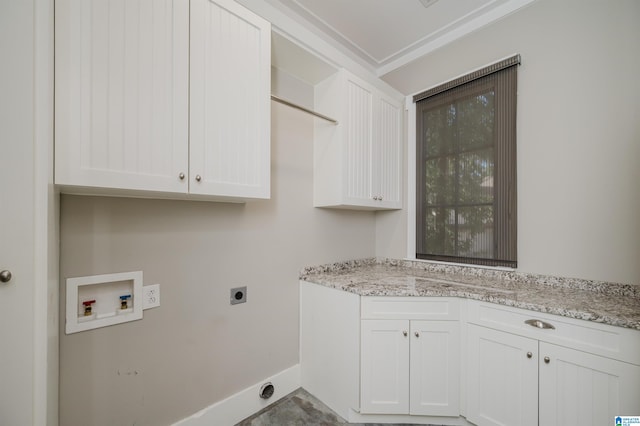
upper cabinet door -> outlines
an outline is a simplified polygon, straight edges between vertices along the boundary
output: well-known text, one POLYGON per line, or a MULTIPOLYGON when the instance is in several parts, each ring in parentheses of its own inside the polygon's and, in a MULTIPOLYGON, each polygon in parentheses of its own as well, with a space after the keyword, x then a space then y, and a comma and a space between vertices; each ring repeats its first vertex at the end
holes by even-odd
POLYGON ((176 192, 187 192, 188 156, 188 104, 189 0, 56 0, 55 23, 56 120, 55 133, 56 154, 55 183, 62 185, 176 192))
POLYGON ((376 110, 377 116, 375 120, 373 167, 373 187, 372 194, 377 200, 381 207, 390 208, 402 208, 401 180, 402 148, 402 108, 399 102, 382 95, 376 98, 377 106, 376 110))
POLYGON ((336 127, 316 120, 314 139, 314 206, 371 210, 402 209, 402 107, 400 102, 386 95, 380 90, 346 71, 342 70, 317 84, 314 89, 314 106, 318 111, 338 119, 339 123, 336 127))
POLYGON ((346 158, 344 163, 346 180, 344 190, 348 203, 357 205, 361 203, 370 204, 372 199, 372 166, 371 162, 373 153, 373 110, 374 96, 371 90, 364 85, 348 77, 346 84, 346 101, 347 108, 345 116, 346 122, 345 152, 346 158))
POLYGON ((191 0, 190 100, 190 192, 196 194, 207 194, 253 198, 270 198, 270 39, 271 35, 269 23, 231 0, 191 0))

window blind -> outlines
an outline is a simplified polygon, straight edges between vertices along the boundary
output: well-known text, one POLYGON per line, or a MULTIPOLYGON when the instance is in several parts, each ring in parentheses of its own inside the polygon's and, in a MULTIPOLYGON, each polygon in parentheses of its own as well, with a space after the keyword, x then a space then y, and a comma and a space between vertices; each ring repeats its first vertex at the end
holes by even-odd
POLYGON ((521 58, 518 55, 416 95, 417 155, 416 258, 496 266, 517 267, 516 145, 516 114, 517 66, 521 58))

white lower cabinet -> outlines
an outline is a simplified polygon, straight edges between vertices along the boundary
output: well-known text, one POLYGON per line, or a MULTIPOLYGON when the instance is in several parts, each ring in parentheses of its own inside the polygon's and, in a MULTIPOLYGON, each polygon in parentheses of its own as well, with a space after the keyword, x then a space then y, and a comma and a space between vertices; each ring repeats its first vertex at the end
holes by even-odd
POLYGON ((538 426, 538 344, 536 340, 470 324, 467 329, 467 419, 478 425, 503 426, 538 426))
POLYGON ((301 285, 301 384, 351 423, 419 423, 490 426, 590 426, 613 425, 614 416, 640 416, 640 331, 484 302, 446 297, 415 297, 361 296, 303 281, 301 285))
POLYGON ((478 322, 467 325, 467 366, 466 375, 467 419, 478 426, 568 426, 592 426, 612 424, 616 415, 638 415, 640 411, 640 368, 637 349, 640 335, 637 331, 487 304, 468 301, 470 322, 478 322), (541 328, 524 325, 524 318, 542 321, 554 327, 541 328))
POLYGON ((635 365, 543 342, 540 342, 539 379, 539 413, 540 425, 551 426, 569 425, 592 426, 613 424, 614 417, 621 415, 640 415, 640 367, 635 365))
POLYGON ((405 320, 362 320, 361 325, 361 412, 375 414, 407 414, 409 410, 409 321, 405 320))
POLYGON ((411 321, 410 369, 410 414, 417 415, 442 416, 458 416, 460 412, 459 406, 460 380, 460 325, 458 321, 411 321))
MULTIPOLYGON (((438 416, 459 416, 460 366, 460 323, 456 320, 362 319, 361 324, 361 397, 360 412, 366 414, 404 414, 438 416)), ((402 303, 397 303, 389 313, 379 312, 380 316, 390 315, 411 316, 410 310, 415 307, 409 301, 404 312, 402 303)), ((428 312, 427 301, 423 299, 424 305, 428 312)))

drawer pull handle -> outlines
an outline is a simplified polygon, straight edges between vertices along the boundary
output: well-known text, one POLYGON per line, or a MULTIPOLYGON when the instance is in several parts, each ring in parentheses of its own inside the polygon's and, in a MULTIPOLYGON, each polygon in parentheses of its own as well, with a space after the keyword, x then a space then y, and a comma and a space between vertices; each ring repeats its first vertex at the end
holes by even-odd
POLYGON ((532 319, 524 321, 525 323, 534 327, 542 329, 555 329, 555 328, 552 324, 539 320, 535 319, 532 319))

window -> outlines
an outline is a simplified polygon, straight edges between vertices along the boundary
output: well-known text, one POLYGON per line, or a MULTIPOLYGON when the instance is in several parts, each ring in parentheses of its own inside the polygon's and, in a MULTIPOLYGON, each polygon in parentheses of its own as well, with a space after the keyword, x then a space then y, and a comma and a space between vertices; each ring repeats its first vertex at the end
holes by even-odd
POLYGON ((415 96, 416 108, 416 258, 496 266, 517 267, 516 160, 516 83, 517 69, 520 59, 518 55, 415 96))

